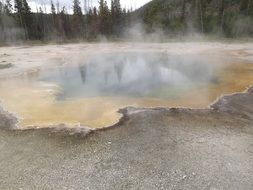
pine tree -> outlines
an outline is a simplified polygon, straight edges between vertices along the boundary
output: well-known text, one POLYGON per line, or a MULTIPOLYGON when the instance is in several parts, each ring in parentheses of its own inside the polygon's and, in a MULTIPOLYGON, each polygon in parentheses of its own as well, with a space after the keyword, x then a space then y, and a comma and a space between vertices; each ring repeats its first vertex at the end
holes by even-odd
MULTIPOLYGON (((3 14, 3 6, 4 6, 2 2, 0 0, 0 29, 3 30, 2 28, 2 24, 3 20, 2 22, 3 14)), ((0 35, 0 37, 1 37, 1 36, 0 35)))
POLYGON ((38 37, 40 40, 44 39, 44 38, 46 34, 45 27, 44 18, 43 20, 44 15, 42 7, 40 5, 38 15, 38 24, 37 28, 38 32, 37 30, 39 36, 38 37))
POLYGON ((219 7, 219 18, 220 32, 223 33, 224 31, 224 17, 225 11, 224 13, 225 9, 225 0, 221 0, 219 7))
POLYGON ((14 0, 14 6, 15 10, 17 13, 21 13, 22 11, 22 6, 23 8, 22 4, 22 0, 14 0))
POLYGON ((57 35, 56 34, 57 29, 57 25, 56 22, 57 24, 57 19, 56 10, 53 0, 51 0, 51 27, 49 28, 49 32, 52 33, 53 36, 57 35))
POLYGON ((182 29, 184 33, 186 30, 187 25, 186 16, 186 0, 182 0, 181 15, 181 16, 180 20, 182 24, 182 29))
POLYGON ((107 3, 107 1, 101 0, 99 2, 99 31, 101 34, 108 35, 110 34, 111 23, 111 19, 110 16, 111 16, 107 3))
POLYGON ((23 13, 22 9, 23 10, 22 6, 23 8, 22 4, 22 0, 14 0, 14 7, 16 14, 16 18, 18 25, 20 28, 24 28, 23 21, 23 16, 22 11, 23 13))
POLYGON ((65 6, 64 6, 61 11, 59 17, 59 30, 60 34, 63 39, 70 39, 74 37, 72 32, 70 18, 66 10, 65 6))
POLYGON ((241 0, 240 7, 240 13, 246 15, 250 14, 249 13, 250 5, 250 1, 252 0, 241 0))
POLYGON ((31 9, 28 4, 26 0, 23 0, 23 10, 24 24, 27 35, 26 38, 29 39, 33 39, 34 37, 33 21, 33 18, 31 13, 31 9))
POLYGON ((26 0, 23 0, 23 5, 24 13, 26 14, 30 14, 31 13, 31 9, 28 4, 26 0))
POLYGON ((51 1, 51 12, 54 17, 56 14, 56 9, 54 4, 52 0, 51 1))
POLYGON ((98 30, 98 14, 97 9, 98 8, 94 7, 92 13, 92 17, 90 25, 89 24, 90 30, 90 34, 89 36, 94 38, 95 37, 97 36, 98 30))
POLYGON ((4 12, 8 15, 10 15, 12 12, 12 8, 13 10, 11 0, 6 0, 5 3, 4 8, 4 12))
POLYGON ((119 35, 123 26, 122 11, 121 7, 120 0, 112 0, 111 12, 112 16, 112 31, 114 34, 119 35))
POLYGON ((5 40, 5 31, 4 18, 5 20, 4 16, 5 12, 4 14, 4 5, 0 0, 0 32, 1 30, 0 35, 0 42, 5 40))
POLYGON ((78 0, 74 0, 73 3, 73 28, 78 37, 81 37, 82 35, 83 29, 82 31, 83 27, 82 12, 80 4, 80 1, 78 0))
POLYGON ((34 37, 33 34, 33 19, 31 14, 31 10, 26 0, 14 0, 14 6, 16 13, 17 17, 17 21, 18 21, 20 27, 24 29, 26 39, 30 39, 34 37))
POLYGON ((74 0, 73 3, 73 11, 74 15, 82 16, 82 12, 80 4, 81 4, 79 0, 74 0))

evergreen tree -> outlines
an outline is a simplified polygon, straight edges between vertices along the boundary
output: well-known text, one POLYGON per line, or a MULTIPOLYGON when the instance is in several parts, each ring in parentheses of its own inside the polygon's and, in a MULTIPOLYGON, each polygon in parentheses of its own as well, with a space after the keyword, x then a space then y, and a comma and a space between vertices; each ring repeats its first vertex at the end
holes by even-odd
POLYGON ((78 37, 81 37, 83 32, 83 26, 82 11, 80 4, 80 1, 78 0, 74 0, 73 3, 73 28, 78 37))
POLYGON ((110 13, 107 3, 107 1, 101 0, 99 2, 99 32, 104 35, 108 35, 110 34, 111 22, 110 13))
POLYGON ((26 0, 14 0, 14 6, 16 13, 17 17, 17 21, 18 21, 20 27, 24 29, 25 34, 25 38, 28 39, 32 39, 34 37, 33 34, 33 19, 31 14, 31 10, 26 0))
POLYGON ((120 0, 111 0, 111 17, 112 29, 112 33, 117 34, 115 35, 119 35, 121 31, 123 25, 121 24, 123 24, 122 15, 122 11, 120 3, 120 0))
POLYGON ((98 32, 98 14, 97 9, 95 6, 93 9, 91 20, 91 22, 89 26, 90 26, 90 37, 94 38, 95 37, 97 36, 98 32))
POLYGON ((25 35, 27 35, 26 38, 29 39, 34 39, 34 35, 33 22, 33 18, 31 13, 31 9, 28 4, 26 0, 23 0, 23 12, 24 22, 25 30, 27 34, 25 35))
POLYGON ((64 6, 61 11, 59 17, 59 33, 62 39, 69 39, 73 38, 70 21, 70 19, 66 10, 65 6, 64 6))
POLYGON ((54 4, 52 0, 51 1, 51 12, 54 17, 56 14, 56 9, 54 4))
POLYGON ((153 0, 147 5, 135 11, 121 8, 120 0, 111 0, 111 6, 109 10, 106 0, 99 0, 99 8, 94 7, 83 14, 81 7, 80 0, 73 0, 73 15, 68 14, 64 6, 60 12, 60 5, 58 0, 55 0, 57 5, 51 0, 51 14, 46 14, 46 9, 38 8, 37 13, 32 13, 27 0, 14 0, 14 7, 12 7, 12 0, 0 0, 0 42, 9 39, 17 39, 37 40, 52 39, 51 37, 59 36, 63 39, 84 38, 95 37, 100 34, 108 36, 120 36, 124 28, 130 26, 138 19, 143 19, 145 25, 145 29, 152 32, 154 28, 160 27, 166 32, 170 34, 181 34, 181 32, 189 31, 200 32, 206 34, 212 34, 215 32, 229 37, 238 36, 253 36, 253 0, 160 0, 153 0), (10 32, 17 31, 13 33, 10 32))
POLYGON ((74 15, 82 16, 82 12, 80 4, 81 4, 79 0, 74 0, 73 3, 73 11, 74 15))
POLYGON ((2 2, 0 0, 0 14, 4 14, 3 13, 4 6, 2 2))
POLYGON ((12 8, 13 10, 11 0, 6 0, 5 3, 4 8, 4 12, 8 15, 10 15, 12 12, 12 8))
MULTIPOLYGON (((3 30, 2 28, 2 24, 3 20, 2 22, 3 14, 3 8, 4 6, 2 2, 0 0, 0 29, 3 30)), ((0 35, 0 37, 1 37, 1 36, 0 35)))
POLYGON ((26 0, 23 0, 23 5, 24 13, 26 14, 30 14, 31 13, 31 9, 28 4, 26 0))
POLYGON ((23 21, 23 16, 22 11, 23 13, 22 9, 23 10, 22 0, 14 0, 14 7, 16 14, 16 18, 18 25, 20 28, 24 28, 23 21))
POLYGON ((15 10, 17 13, 21 13, 22 11, 22 6, 23 8, 22 4, 22 0, 14 0, 14 6, 15 10))

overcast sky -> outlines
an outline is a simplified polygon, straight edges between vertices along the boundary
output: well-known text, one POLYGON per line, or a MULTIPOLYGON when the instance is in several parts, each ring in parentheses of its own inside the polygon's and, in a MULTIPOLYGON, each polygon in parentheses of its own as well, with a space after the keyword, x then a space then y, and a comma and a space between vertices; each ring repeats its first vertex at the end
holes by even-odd
MULTIPOLYGON (((123 8, 131 9, 129 8, 133 7, 131 8, 136 9, 140 7, 151 0, 121 0, 121 4, 123 8)), ((38 8, 41 4, 46 5, 43 7, 46 7, 48 13, 49 10, 50 12, 50 1, 52 0, 26 0, 30 3, 29 4, 33 11, 36 11, 36 4, 38 8)), ((61 7, 65 6, 68 10, 72 10, 71 9, 73 2, 73 0, 59 0, 59 2, 61 7)), ((93 6, 97 6, 99 0, 92 0, 92 2, 93 6)), ((85 0, 80 0, 81 3, 82 1, 82 8, 83 6, 83 1, 85 0)), ((112 0, 107 0, 108 4, 110 4, 110 1, 112 0)), ((53 0, 53 1, 55 4, 57 0, 53 0)))

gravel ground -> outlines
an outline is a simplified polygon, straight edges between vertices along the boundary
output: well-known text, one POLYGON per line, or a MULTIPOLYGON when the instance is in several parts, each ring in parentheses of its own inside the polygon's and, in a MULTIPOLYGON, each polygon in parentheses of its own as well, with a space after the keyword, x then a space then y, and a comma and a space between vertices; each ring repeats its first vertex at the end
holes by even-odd
POLYGON ((121 110, 124 116, 119 124, 111 128, 92 132, 86 136, 81 132, 49 129, 11 130, 5 126, 12 124, 10 115, 6 118, 0 111, 0 153, 0 189, 106 189, 110 190, 115 189, 178 189, 206 189, 249 190, 253 189, 253 88, 246 92, 232 95, 221 98, 208 109, 197 110, 191 109, 167 109, 163 108, 147 109, 128 108, 121 110))

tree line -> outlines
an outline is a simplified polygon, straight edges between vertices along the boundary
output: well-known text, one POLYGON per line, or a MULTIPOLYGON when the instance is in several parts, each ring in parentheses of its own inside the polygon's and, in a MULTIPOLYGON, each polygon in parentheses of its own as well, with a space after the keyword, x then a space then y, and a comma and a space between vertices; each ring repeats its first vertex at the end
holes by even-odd
POLYGON ((189 33, 195 33, 215 35, 230 37, 236 37, 249 36, 253 37, 253 0, 153 0, 142 8, 136 12, 138 18, 140 17, 143 19, 149 30, 153 30, 157 28, 160 28, 168 34, 178 34, 183 35, 189 33))
POLYGON ((121 7, 120 0, 111 0, 111 6, 109 7, 106 0, 99 0, 99 8, 95 7, 89 8, 86 13, 82 9, 80 0, 73 0, 73 5, 72 7, 73 13, 69 14, 65 6, 60 8, 59 1, 55 3, 51 0, 51 8, 50 13, 47 13, 43 6, 39 6, 36 12, 32 12, 27 0, 14 0, 14 6, 12 5, 11 0, 6 0, 3 2, 0 1, 0 41, 11 40, 51 40, 58 39, 62 40, 69 39, 88 39, 95 38, 100 35, 112 36, 113 37, 118 37, 121 33, 123 29, 130 21, 130 10, 121 7))
POLYGON ((87 10, 82 10, 80 0, 73 0, 72 13, 65 7, 60 5, 58 0, 51 0, 51 9, 49 14, 43 6, 38 6, 36 12, 32 11, 26 0, 15 0, 13 5, 10 0, 0 0, 0 42, 22 40, 57 40, 80 39, 94 39, 101 35, 108 37, 120 37, 123 32, 137 21, 142 22, 147 33, 151 33, 160 28, 166 35, 185 35, 188 33, 197 33, 230 37, 237 37, 248 36, 253 37, 253 0, 154 0, 139 9, 135 11, 123 9, 119 0, 111 0, 110 7, 106 0, 99 0, 99 6, 90 8, 87 10))

